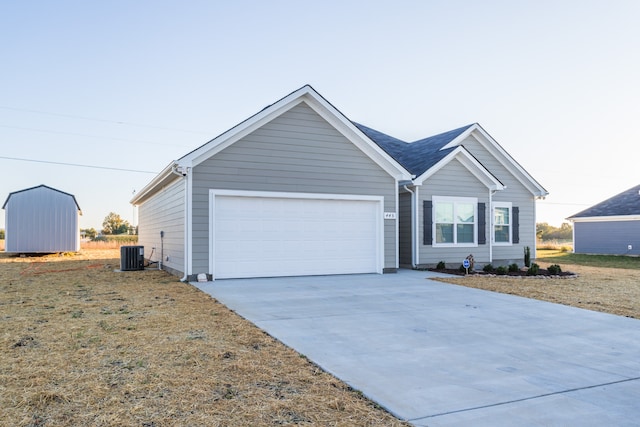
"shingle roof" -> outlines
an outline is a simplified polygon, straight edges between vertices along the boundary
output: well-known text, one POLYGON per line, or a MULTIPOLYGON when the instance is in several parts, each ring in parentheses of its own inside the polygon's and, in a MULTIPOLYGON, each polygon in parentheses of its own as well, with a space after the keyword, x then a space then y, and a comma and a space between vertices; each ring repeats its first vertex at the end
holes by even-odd
POLYGON ((360 124, 354 123, 360 130, 403 166, 411 173, 416 176, 421 175, 441 160, 455 148, 441 149, 473 125, 469 125, 456 129, 412 142, 406 142, 390 136, 360 124))
POLYGON ((640 185, 636 186, 614 196, 574 215, 568 218, 594 217, 615 216, 640 215, 640 185))

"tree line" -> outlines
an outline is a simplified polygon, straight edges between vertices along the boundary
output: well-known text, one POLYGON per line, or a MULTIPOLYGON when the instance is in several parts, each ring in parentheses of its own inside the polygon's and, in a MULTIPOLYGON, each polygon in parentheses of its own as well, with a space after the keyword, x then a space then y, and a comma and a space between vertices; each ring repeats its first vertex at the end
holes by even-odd
MULTIPOLYGON (((120 215, 113 212, 110 212, 105 218, 102 224, 102 229, 100 234, 105 235, 137 235, 138 231, 137 227, 132 226, 129 222, 123 219, 120 215)), ((82 232, 89 238, 93 240, 98 236, 98 232, 93 227, 88 229, 81 229, 82 232)))
MULTIPOLYGON (((571 240, 573 237, 573 227, 568 223, 564 223, 559 227, 552 226, 546 223, 536 223, 536 235, 539 240, 571 240)), ((118 214, 111 212, 105 218, 102 225, 103 227, 101 231, 102 235, 114 235, 121 234, 138 235, 137 227, 134 227, 125 220, 118 214)), ((89 238, 93 239, 99 234, 94 228, 80 230, 89 238)), ((4 239, 4 230, 0 228, 0 240, 4 239)))
POLYGON ((556 227, 552 226, 545 222, 546 223, 536 223, 536 235, 538 239, 543 241, 554 240, 573 240, 573 227, 568 223, 563 223, 560 227, 556 227))

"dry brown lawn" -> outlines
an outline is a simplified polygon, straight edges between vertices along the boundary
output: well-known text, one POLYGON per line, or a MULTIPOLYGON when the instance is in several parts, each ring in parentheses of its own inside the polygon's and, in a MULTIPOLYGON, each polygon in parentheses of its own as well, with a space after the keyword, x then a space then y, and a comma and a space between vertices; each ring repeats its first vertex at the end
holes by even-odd
MULTIPOLYGON (((297 353, 261 331, 204 293, 168 274, 155 270, 140 272, 114 272, 119 262, 117 249, 83 249, 80 254, 21 258, 0 253, 0 405, 3 425, 28 426, 89 426, 134 425, 152 427, 179 425, 200 426, 237 426, 311 425, 332 426, 397 426, 406 425, 297 353)), ((563 265, 563 269, 579 273, 579 278, 561 279, 458 277, 439 280, 451 283, 528 297, 631 317, 640 318, 640 270, 632 270, 563 265)))
POLYGON ((349 426, 397 426, 406 425, 302 356, 261 331, 194 287, 160 271, 114 272, 118 265, 118 250, 93 250, 71 255, 21 258, 0 253, 0 424, 10 426, 110 426, 117 425, 154 427, 179 425, 198 426, 259 426, 292 425, 349 426))

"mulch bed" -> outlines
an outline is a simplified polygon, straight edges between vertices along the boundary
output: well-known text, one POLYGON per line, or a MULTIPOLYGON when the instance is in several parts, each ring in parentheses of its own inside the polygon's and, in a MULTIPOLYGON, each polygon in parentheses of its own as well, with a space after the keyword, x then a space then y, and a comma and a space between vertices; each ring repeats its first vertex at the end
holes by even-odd
POLYGON ((494 271, 490 272, 480 271, 476 270, 467 272, 459 269, 439 269, 431 268, 427 270, 430 271, 460 276, 471 276, 492 277, 496 276, 505 277, 517 277, 540 278, 570 278, 577 277, 577 274, 569 271, 563 271, 558 274, 552 274, 546 269, 539 268, 537 275, 529 275, 527 271, 521 270, 514 272, 508 272, 505 274, 499 274, 494 271))

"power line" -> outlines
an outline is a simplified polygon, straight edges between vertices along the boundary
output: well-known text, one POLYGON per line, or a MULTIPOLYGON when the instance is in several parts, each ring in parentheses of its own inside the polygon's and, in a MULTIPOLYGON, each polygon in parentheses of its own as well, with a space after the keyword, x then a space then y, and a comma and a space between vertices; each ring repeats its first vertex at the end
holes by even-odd
POLYGON ((89 117, 60 113, 56 113, 36 110, 26 109, 4 106, 0 106, 0 109, 46 115, 61 117, 80 119, 84 120, 123 125, 156 129, 182 132, 208 135, 211 133, 209 132, 188 130, 184 129, 165 127, 141 124, 129 122, 89 117))
POLYGON ((61 131, 56 131, 50 130, 16 126, 4 125, 0 125, 0 128, 4 128, 20 130, 46 133, 55 134, 77 136, 87 138, 92 138, 113 140, 117 141, 126 142, 131 142, 149 144, 155 145, 174 146, 179 145, 187 147, 187 145, 177 144, 161 143, 150 141, 121 138, 110 137, 106 136, 85 134, 69 132, 61 131))
POLYGON ((147 171, 130 169, 110 167, 102 166, 81 164, 49 161, 33 159, 18 158, 12 157, 0 156, 0 159, 29 162, 41 163, 59 165, 65 166, 82 167, 86 168, 99 169, 109 170, 130 172, 152 174, 156 174, 159 172, 151 171, 147 171))
POLYGON ((538 201, 538 203, 546 205, 550 205, 569 206, 592 206, 592 205, 584 203, 564 203, 552 202, 538 201))

